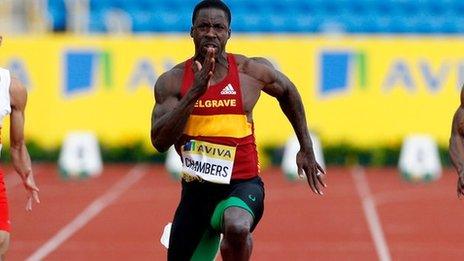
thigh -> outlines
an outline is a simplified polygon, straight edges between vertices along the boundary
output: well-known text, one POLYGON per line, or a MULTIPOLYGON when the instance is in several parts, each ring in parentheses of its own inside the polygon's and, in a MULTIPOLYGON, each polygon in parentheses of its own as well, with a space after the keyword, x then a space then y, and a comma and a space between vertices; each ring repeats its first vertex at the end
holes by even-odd
POLYGON ((263 214, 264 208, 264 198, 265 196, 264 185, 260 178, 257 177, 250 180, 238 181, 233 184, 231 190, 226 199, 220 202, 215 209, 211 222, 212 227, 217 230, 223 231, 224 214, 228 214, 228 218, 235 218, 236 216, 246 218, 248 212, 252 218, 251 231, 253 231, 259 222, 263 214), (229 208, 231 210, 226 212, 229 208))
POLYGON ((176 211, 172 225, 171 230, 168 252, 168 260, 194 260, 196 255, 212 252, 214 247, 219 245, 219 235, 212 232, 209 221, 210 221, 215 205, 211 197, 207 197, 207 187, 183 185, 181 200, 176 211))

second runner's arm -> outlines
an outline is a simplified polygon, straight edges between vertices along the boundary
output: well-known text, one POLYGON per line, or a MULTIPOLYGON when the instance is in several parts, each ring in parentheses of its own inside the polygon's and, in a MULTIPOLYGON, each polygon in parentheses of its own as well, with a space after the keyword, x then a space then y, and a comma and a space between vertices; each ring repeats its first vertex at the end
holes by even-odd
POLYGON ((12 108, 10 118, 10 145, 11 143, 10 151, 14 168, 19 175, 28 194, 28 197, 26 205, 26 210, 28 211, 32 210, 32 205, 33 201, 40 203, 38 194, 39 190, 35 183, 30 156, 25 144, 24 133, 25 116, 24 116, 27 100, 27 92, 20 82, 14 78, 12 78, 10 91, 11 103, 12 108))
POLYGON ((449 146, 449 152, 452 164, 456 170, 458 175, 457 188, 457 193, 458 197, 464 196, 464 87, 461 91, 461 103, 454 115, 451 128, 452 128, 449 146))

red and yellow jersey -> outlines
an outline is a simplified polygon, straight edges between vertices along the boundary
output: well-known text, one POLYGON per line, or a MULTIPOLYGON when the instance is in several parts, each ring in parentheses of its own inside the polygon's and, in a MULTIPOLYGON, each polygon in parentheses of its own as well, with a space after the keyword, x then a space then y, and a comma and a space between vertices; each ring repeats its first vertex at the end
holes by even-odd
MULTIPOLYGON (((259 172, 259 166, 258 157, 255 140, 253 123, 248 122, 244 109, 237 65, 233 54, 228 54, 227 56, 229 67, 229 71, 227 75, 221 82, 210 86, 204 95, 198 99, 185 127, 182 137, 176 145, 177 150, 188 141, 193 139, 212 143, 236 147, 235 158, 233 165, 232 179, 247 179, 257 176, 259 172)), ((192 66, 194 60, 190 59, 185 62, 183 81, 181 89, 181 96, 184 96, 192 86, 194 78, 194 74, 192 66)))

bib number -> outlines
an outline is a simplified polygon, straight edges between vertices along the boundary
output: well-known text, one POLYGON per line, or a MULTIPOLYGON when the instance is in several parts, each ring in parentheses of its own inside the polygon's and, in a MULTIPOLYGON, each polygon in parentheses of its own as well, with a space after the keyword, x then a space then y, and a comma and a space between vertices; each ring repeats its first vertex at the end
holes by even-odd
POLYGON ((215 183, 224 184, 229 184, 231 179, 236 149, 235 147, 195 140, 191 140, 182 146, 181 151, 183 163, 183 168, 182 170, 183 174, 191 177, 198 178, 215 183))

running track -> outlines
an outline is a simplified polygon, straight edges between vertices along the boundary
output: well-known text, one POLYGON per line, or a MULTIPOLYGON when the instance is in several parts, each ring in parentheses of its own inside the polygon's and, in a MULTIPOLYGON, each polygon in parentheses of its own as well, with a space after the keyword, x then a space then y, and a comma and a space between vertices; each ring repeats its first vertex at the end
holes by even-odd
MULTIPOLYGON (((295 183, 287 182, 277 169, 268 169, 262 175, 267 188, 265 214, 254 235, 255 244, 252 260, 464 260, 464 201, 456 200, 455 185, 455 174, 447 169, 441 179, 429 184, 411 184, 402 180, 394 169, 368 169, 328 168, 328 186, 325 197, 314 196, 304 182, 295 183)), ((162 229, 171 218, 179 197, 179 184, 171 179, 160 165, 107 165, 103 174, 98 178, 74 181, 66 181, 58 176, 56 166, 48 164, 35 164, 34 168, 41 191, 41 205, 35 205, 32 213, 25 213, 25 192, 9 166, 4 167, 13 228, 10 251, 7 256, 10 260, 165 260, 165 251, 159 242, 162 229)))

